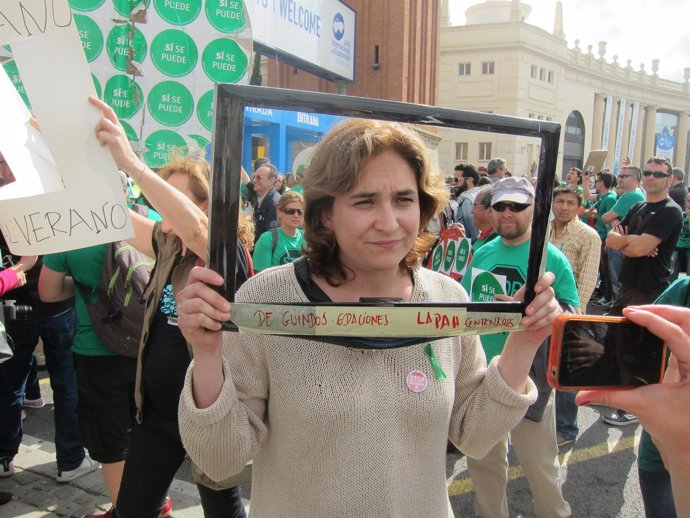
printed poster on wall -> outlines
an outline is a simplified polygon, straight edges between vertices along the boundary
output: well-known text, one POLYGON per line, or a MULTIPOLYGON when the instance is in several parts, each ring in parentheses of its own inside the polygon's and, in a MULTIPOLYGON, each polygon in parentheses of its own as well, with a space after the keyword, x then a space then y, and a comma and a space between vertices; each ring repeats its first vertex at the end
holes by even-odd
MULTIPOLYGON (((204 148, 211 140, 214 83, 247 83, 252 55, 251 27, 242 0, 69 0, 81 41, 92 75, 97 94, 113 108, 123 124, 134 148, 151 168, 159 168, 169 161, 172 150, 194 150, 204 148)), ((4 47, 0 56, 3 66, 25 101, 30 108, 10 47, 4 47)))

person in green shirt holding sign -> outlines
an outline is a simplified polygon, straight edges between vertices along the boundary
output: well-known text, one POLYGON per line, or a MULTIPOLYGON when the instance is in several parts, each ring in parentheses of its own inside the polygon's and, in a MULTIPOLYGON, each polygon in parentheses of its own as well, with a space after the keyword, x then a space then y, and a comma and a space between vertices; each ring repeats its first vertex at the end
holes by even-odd
POLYGON ((600 265, 599 267, 600 285, 594 293, 599 295, 596 300, 597 305, 605 305, 610 303, 613 299, 612 284, 609 274, 607 255, 608 250, 605 244, 606 237, 611 228, 606 224, 602 216, 611 210, 617 202, 617 196, 614 189, 616 184, 616 177, 611 173, 607 171, 602 171, 596 174, 595 187, 597 192, 595 205, 591 210, 592 215, 596 218, 596 223, 595 227, 602 241, 600 265))
MULTIPOLYGON (((493 225, 499 237, 481 247, 474 255, 461 284, 467 291, 472 301, 488 302, 506 296, 512 296, 525 284, 535 192, 530 182, 525 177, 500 179, 493 185, 491 202, 493 225)), ((547 384, 545 373, 536 368, 539 353, 530 373, 540 391, 540 397, 510 434, 512 444, 526 473, 533 495, 535 509, 537 516, 571 517, 571 507, 563 498, 560 486, 560 471, 556 439, 553 392, 547 384)), ((508 516, 506 495, 508 435, 505 435, 482 459, 468 458, 468 466, 475 490, 475 510, 479 516, 508 516)), ((547 242, 546 270, 556 275, 553 287, 557 301, 573 308, 579 307, 579 299, 573 274, 568 259, 555 247, 547 242)), ((480 336, 488 360, 502 353, 507 334, 503 333, 480 336)))

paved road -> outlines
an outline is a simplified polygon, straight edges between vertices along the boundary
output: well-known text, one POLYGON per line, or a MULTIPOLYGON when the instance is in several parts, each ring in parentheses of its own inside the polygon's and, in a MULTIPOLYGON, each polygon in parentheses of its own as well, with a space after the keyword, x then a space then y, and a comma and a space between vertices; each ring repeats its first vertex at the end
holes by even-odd
MULTIPOLYGON (((571 504, 574 517, 612 518, 617 517, 630 518, 643 516, 635 463, 635 446, 639 438, 639 426, 630 426, 622 428, 609 427, 602 422, 596 409, 586 408, 580 410, 579 419, 582 434, 572 449, 564 449, 561 454, 564 482, 563 489, 565 497, 571 504)), ((45 408, 37 410, 28 409, 25 424, 26 435, 20 454, 16 457, 17 473, 12 478, 0 479, 0 491, 12 491, 16 498, 10 503, 0 507, 0 518, 77 517, 100 508, 105 509, 109 504, 102 478, 98 471, 65 485, 54 482, 55 472, 52 417, 52 397, 47 380, 42 379, 43 396, 50 402, 45 408)), ((472 517, 472 486, 467 474, 465 460, 458 455, 448 455, 447 470, 448 489, 456 517, 472 517)), ((184 465, 170 491, 174 504, 174 517, 179 518, 203 517, 195 486, 191 482, 188 465, 184 465)), ((526 518, 534 516, 529 488, 516 459, 512 456, 508 494, 511 518, 522 516, 526 518)), ((242 491, 249 505, 250 489, 248 485, 242 491)))

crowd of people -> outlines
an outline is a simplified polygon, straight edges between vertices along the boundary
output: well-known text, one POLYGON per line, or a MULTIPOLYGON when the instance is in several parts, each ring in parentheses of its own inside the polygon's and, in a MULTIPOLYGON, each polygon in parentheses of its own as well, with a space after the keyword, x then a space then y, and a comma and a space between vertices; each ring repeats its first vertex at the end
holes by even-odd
MULTIPOLYGON (((14 356, 0 365, 0 477, 11 477, 22 436, 22 407, 39 398, 30 393, 37 341, 42 339, 54 400, 57 482, 65 483, 101 467, 113 508, 84 518, 171 516, 168 488, 185 457, 191 458, 204 513, 209 518, 245 517, 238 485, 251 462, 252 516, 451 516, 445 476, 447 444, 467 455, 477 516, 507 518, 508 445, 512 446, 528 479, 537 516, 570 517, 575 512, 562 495, 559 450, 578 440, 577 405, 600 404, 613 409, 602 417, 610 425, 643 424, 638 473, 647 517, 689 516, 690 461, 684 447, 686 425, 667 424, 667 413, 687 415, 690 337, 690 279, 687 275, 690 256, 690 201, 682 172, 663 157, 651 157, 641 168, 628 162, 619 171, 591 174, 572 167, 554 190, 546 267, 518 330, 508 333, 443 338, 395 349, 361 349, 301 338, 222 331, 222 322, 232 320, 232 305, 215 289, 224 279, 204 265, 208 241, 209 164, 199 155, 177 156, 155 173, 134 153, 113 110, 100 100, 89 99, 102 115, 95 129, 98 140, 109 149, 118 167, 135 181, 153 210, 144 217, 132 206, 133 247, 156 261, 144 297, 144 321, 137 359, 112 353, 95 333, 87 306, 94 303, 106 252, 106 244, 39 257, 15 257, 0 243, 9 264, 0 274, 2 292, 33 311, 27 318, 7 321, 7 332, 14 342, 14 356), (597 304, 613 315, 624 315, 665 339, 672 351, 664 383, 628 391, 554 392, 546 381, 547 351, 552 322, 561 312, 586 313, 588 304, 597 304)), ((244 209, 239 216, 235 301, 258 303, 357 303, 363 298, 394 298, 401 301, 445 303, 523 298, 535 198, 535 177, 511 174, 505 159, 495 158, 482 167, 458 163, 449 184, 435 169, 419 136, 403 124, 349 118, 335 126, 316 147, 308 169, 282 175, 267 158, 256 159, 250 174, 242 170, 244 209), (472 255, 461 282, 419 266, 446 228, 460 229, 471 244, 472 255)), ((2 159, 3 182, 16 179, 2 159)))

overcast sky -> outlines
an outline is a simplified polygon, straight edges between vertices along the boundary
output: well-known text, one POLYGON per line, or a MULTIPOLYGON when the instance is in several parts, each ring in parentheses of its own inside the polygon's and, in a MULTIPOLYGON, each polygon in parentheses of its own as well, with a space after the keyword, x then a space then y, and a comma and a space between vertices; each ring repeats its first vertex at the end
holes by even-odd
MULTIPOLYGON (((569 48, 574 47, 574 39, 580 39, 580 49, 586 52, 587 46, 592 44, 594 56, 598 56, 598 42, 604 40, 608 42, 605 57, 611 63, 616 53, 621 66, 626 66, 629 58, 634 70, 639 70, 640 63, 644 63, 646 72, 651 73, 651 59, 660 59, 659 77, 683 82, 683 69, 690 66, 690 32, 689 23, 690 1, 684 0, 563 0, 564 31, 569 48)), ((533 0, 525 2, 533 8, 527 22, 552 32, 557 0, 533 0)), ((480 2, 476 0, 449 0, 451 24, 460 25, 465 24, 465 9, 480 2)))

